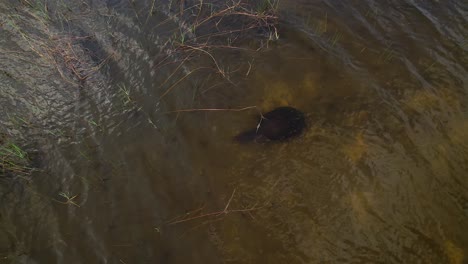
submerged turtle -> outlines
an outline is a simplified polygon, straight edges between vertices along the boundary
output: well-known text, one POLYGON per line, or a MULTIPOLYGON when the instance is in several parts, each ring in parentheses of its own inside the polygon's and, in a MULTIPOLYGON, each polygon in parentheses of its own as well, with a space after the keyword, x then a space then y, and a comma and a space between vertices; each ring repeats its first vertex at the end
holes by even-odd
POLYGON ((241 143, 245 143, 258 140, 269 140, 278 141, 283 140, 300 135, 305 126, 305 121, 304 114, 295 108, 289 107, 280 107, 262 115, 261 120, 256 128, 243 132, 236 136, 235 140, 241 143))

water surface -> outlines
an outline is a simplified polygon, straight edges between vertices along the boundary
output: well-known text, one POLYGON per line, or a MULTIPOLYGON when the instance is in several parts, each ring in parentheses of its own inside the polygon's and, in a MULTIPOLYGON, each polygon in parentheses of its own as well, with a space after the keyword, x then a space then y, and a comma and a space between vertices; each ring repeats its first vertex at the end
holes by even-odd
MULTIPOLYGON (((460 1, 280 1, 270 27, 254 28, 236 39, 230 34, 208 37, 215 30, 210 24, 194 33, 187 29, 198 19, 194 2, 125 1, 121 0, 24 4, 9 2, 0 4, 1 91, 2 133, 19 140, 35 154, 39 169, 29 179, 2 179, 2 203, 0 209, 0 263, 466 263, 468 244, 468 189, 466 173, 468 169, 468 41, 468 5, 460 1), (279 143, 237 145, 233 140, 235 134, 256 126, 258 111, 266 112, 286 104, 300 109, 306 114, 307 128, 299 138, 279 143)), ((217 21, 223 30, 252 24, 237 17, 217 21)))

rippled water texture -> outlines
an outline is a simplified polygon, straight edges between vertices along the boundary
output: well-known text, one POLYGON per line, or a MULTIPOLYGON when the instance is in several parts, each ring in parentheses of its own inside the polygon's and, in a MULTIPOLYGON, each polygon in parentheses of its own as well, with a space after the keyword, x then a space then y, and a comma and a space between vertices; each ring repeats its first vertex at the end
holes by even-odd
POLYGON ((227 1, 90 1, 23 1, 0 2, 0 116, 2 140, 15 140, 31 153, 31 165, 39 168, 26 177, 0 177, 0 263, 439 263, 460 264, 468 262, 468 5, 466 1, 409 0, 405 1, 341 1, 281 0, 278 6, 255 2, 250 7, 267 15, 258 20, 227 1), (301 136, 284 142, 236 144, 232 137, 258 124, 258 110, 265 112, 287 104, 305 112, 307 127, 301 136), (221 9, 237 10, 238 14, 203 20, 221 9), (205 12, 196 9, 203 3, 205 12))

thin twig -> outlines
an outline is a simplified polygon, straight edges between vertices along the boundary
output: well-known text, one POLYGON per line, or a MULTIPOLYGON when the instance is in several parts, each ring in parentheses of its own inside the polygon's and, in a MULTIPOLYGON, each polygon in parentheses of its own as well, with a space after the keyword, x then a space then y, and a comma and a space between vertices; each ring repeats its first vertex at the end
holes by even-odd
POLYGON ((247 107, 234 109, 230 108, 214 108, 196 109, 183 109, 166 112, 166 114, 172 113, 189 112, 194 112, 213 111, 232 111, 236 112, 243 111, 255 108, 257 108, 257 106, 249 106, 247 107))
POLYGON ((197 71, 208 67, 200 67, 191 71, 183 77, 180 79, 165 91, 160 97, 160 99, 161 99, 166 96, 169 92, 181 82, 193 73, 197 71))
POLYGON ((172 221, 167 224, 172 225, 202 218, 211 217, 218 217, 222 215, 227 215, 228 213, 241 212, 249 212, 263 208, 265 206, 256 207, 258 206, 254 205, 253 206, 249 208, 239 209, 231 209, 230 211, 229 207, 234 197, 236 190, 237 189, 234 189, 228 201, 223 210, 194 216, 188 218, 184 218, 176 221, 172 221))
POLYGON ((207 51, 200 48, 188 45, 183 45, 183 46, 206 53, 213 61, 220 74, 224 77, 226 77, 225 74, 225 72, 221 69, 213 55, 211 54, 207 51))

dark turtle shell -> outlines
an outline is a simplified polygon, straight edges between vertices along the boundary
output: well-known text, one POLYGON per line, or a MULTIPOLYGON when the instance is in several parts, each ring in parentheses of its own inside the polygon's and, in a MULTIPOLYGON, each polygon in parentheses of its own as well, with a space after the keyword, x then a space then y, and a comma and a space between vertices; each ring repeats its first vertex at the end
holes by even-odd
POLYGON ((263 117, 258 128, 255 128, 241 133, 235 137, 235 140, 242 143, 258 140, 266 139, 268 140, 279 141, 300 135, 306 125, 305 122, 305 118, 303 113, 296 109, 291 107, 279 107, 263 115, 263 117))

